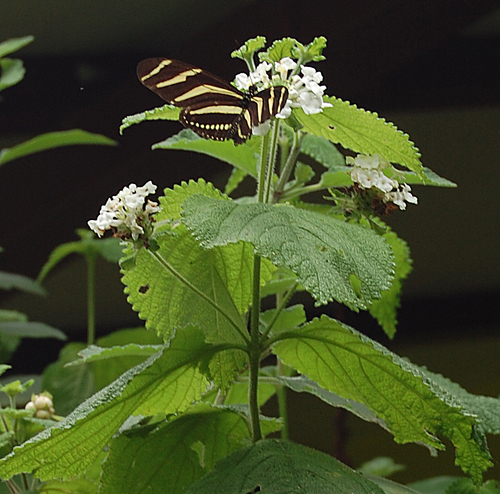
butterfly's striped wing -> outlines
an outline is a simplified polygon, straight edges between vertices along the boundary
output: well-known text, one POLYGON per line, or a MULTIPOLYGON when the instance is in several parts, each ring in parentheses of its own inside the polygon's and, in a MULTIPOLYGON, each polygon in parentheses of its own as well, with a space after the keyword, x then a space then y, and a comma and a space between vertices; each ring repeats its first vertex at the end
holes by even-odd
POLYGON ((237 90, 227 82, 208 72, 186 63, 170 59, 151 58, 141 61, 137 68, 138 77, 143 84, 169 103, 182 108, 179 119, 181 123, 205 138, 217 140, 233 139, 236 144, 240 144, 250 137, 253 128, 277 114, 285 105, 288 95, 287 89, 282 86, 271 87, 256 94, 245 94, 237 90))

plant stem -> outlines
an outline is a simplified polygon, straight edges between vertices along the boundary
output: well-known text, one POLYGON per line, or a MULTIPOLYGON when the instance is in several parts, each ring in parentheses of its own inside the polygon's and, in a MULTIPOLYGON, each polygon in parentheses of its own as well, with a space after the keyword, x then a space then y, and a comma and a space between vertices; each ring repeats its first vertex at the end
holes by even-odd
MULTIPOLYGON (((287 403, 286 388, 282 385, 277 385, 276 390, 280 417, 282 420, 283 425, 281 429, 281 435, 282 439, 289 439, 289 431, 288 410, 287 403)), ((279 358, 277 358, 277 363, 276 367, 278 376, 286 375, 285 367, 279 358)))
POLYGON ((277 151, 278 141, 280 130, 280 125, 279 121, 275 121, 271 124, 271 128, 270 132, 271 136, 271 141, 269 147, 268 157, 266 171, 266 182, 264 198, 264 202, 270 202, 271 196, 272 185, 274 174, 277 151))
POLYGON ((263 438, 260 425, 260 412, 258 402, 258 385, 261 351, 259 326, 260 324, 260 279, 261 257, 255 253, 254 259, 253 280, 253 297, 251 317, 251 338, 249 348, 249 357, 250 361, 249 376, 249 384, 248 397, 250 412, 252 441, 256 442, 263 438))
POLYGON ((95 271, 96 257, 93 253, 86 255, 87 267, 87 346, 93 345, 95 341, 95 271))
POLYGON ((273 200, 273 202, 277 202, 283 192, 285 186, 294 168, 297 161, 298 156, 300 153, 300 147, 303 136, 303 133, 299 132, 293 132, 293 143, 284 167, 282 171, 277 184, 276 185, 273 200))

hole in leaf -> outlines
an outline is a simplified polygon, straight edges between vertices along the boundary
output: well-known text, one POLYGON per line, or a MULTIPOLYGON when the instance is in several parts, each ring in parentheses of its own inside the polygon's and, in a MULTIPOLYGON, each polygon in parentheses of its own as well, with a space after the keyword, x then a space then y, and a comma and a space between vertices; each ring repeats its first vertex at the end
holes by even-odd
POLYGON ((147 284, 139 287, 138 292, 142 294, 144 294, 149 290, 150 286, 151 285, 147 284))
POLYGON ((361 281, 355 274, 351 274, 349 278, 350 280, 351 285, 355 294, 358 298, 361 298, 361 286, 362 282, 361 281))

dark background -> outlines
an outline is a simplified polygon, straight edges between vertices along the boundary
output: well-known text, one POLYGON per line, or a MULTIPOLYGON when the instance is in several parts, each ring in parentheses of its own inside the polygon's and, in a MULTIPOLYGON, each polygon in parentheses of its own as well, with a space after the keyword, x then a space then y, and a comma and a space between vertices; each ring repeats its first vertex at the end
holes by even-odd
MULTIPOLYGON (((151 56, 173 57, 201 66, 229 80, 246 68, 229 54, 249 38, 264 34, 269 41, 291 35, 306 44, 319 35, 327 36, 326 61, 317 65, 331 94, 378 113, 407 133, 421 150, 423 164, 460 185, 458 189, 414 188, 420 203, 390 217, 389 223, 411 245, 415 268, 404 286, 399 331, 391 343, 366 315, 353 315, 334 306, 325 308, 399 353, 457 381, 472 392, 497 396, 500 388, 498 297, 500 293, 498 209, 500 96, 500 2, 495 0, 333 1, 300 2, 295 0, 241 1, 102 1, 26 0, 0 3, 0 40, 33 34, 36 42, 11 56, 23 58, 28 73, 20 84, 0 94, 0 148, 9 147, 43 132, 80 128, 117 139, 118 147, 85 146, 61 148, 11 162, 0 169, 1 270, 36 276, 52 249, 61 243, 76 240, 74 230, 97 216, 101 204, 125 185, 151 180, 162 188, 192 178, 206 177, 222 188, 230 168, 204 156, 178 152, 150 151, 150 145, 180 130, 179 123, 151 122, 131 127, 121 137, 117 131, 123 117, 161 105, 162 101, 139 84, 134 73, 137 62, 151 56)), ((353 419, 345 420, 317 401, 306 397, 306 407, 293 398, 292 437, 337 455, 353 465, 383 453, 411 466, 407 478, 443 473, 459 473, 447 453, 435 461, 421 446, 395 446, 388 434, 353 419), (347 429, 349 440, 345 442, 342 430, 347 429), (315 410, 313 421, 305 410, 315 410)), ((9 294, 0 307, 17 309, 66 331, 74 339, 85 337, 85 274, 83 261, 75 258, 64 262, 45 283, 50 295, 42 300, 32 296, 9 294)), ((139 322, 125 301, 116 267, 103 262, 99 267, 97 319, 100 334, 139 322)), ((19 372, 36 372, 57 356, 59 346, 50 340, 41 354, 40 343, 25 342, 13 363, 19 372)), ((499 459, 498 443, 491 442, 499 459)))

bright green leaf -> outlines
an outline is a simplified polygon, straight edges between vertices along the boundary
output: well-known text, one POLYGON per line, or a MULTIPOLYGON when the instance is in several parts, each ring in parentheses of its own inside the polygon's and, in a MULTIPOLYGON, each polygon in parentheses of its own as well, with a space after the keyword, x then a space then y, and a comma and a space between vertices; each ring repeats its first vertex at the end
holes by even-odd
POLYGON ((34 41, 34 36, 24 36, 26 37, 12 38, 7 40, 0 43, 0 58, 19 50, 20 49, 34 41))
POLYGON ((374 300, 372 305, 369 309, 370 314, 375 318, 381 326, 388 337, 392 339, 395 335, 397 322, 397 310, 400 305, 400 295, 402 282, 408 275, 411 271, 411 259, 409 249, 405 241, 401 239, 391 230, 387 229, 384 237, 392 248, 395 261, 395 275, 391 287, 387 290, 382 292, 382 297, 378 300, 374 300))
POLYGON ((122 119, 122 124, 119 129, 121 135, 125 129, 135 124, 138 124, 144 121, 155 120, 178 120, 179 118, 180 108, 178 108, 167 104, 163 106, 155 108, 151 110, 128 116, 122 119))
POLYGON ((248 174, 242 170, 236 167, 233 167, 231 174, 225 186, 224 193, 228 195, 232 193, 241 183, 245 179, 248 174))
MULTIPOLYGON (((0 91, 1 91, 18 83, 24 78, 25 73, 25 69, 22 61, 18 59, 4 58, 0 60, 0 91)), ((0 152, 0 166, 2 163, 2 155, 0 152)))
POLYGON ((376 114, 362 109, 334 97, 325 98, 325 102, 332 103, 332 107, 324 108, 320 114, 306 115, 300 108, 293 111, 304 127, 303 130, 312 134, 328 139, 336 144, 341 144, 344 148, 353 150, 354 152, 372 155, 378 153, 391 162, 400 164, 422 176, 422 166, 420 160, 420 154, 408 135, 399 130, 391 123, 387 122, 376 114))
POLYGON ((238 58, 244 60, 250 60, 255 52, 258 51, 264 47, 266 43, 266 38, 263 36, 257 36, 246 41, 238 50, 234 50, 231 54, 231 58, 238 58))
POLYGON ((39 490, 39 494, 97 494, 99 486, 96 482, 86 478, 79 478, 68 481, 50 481, 42 485, 39 490))
POLYGON ((184 494, 246 494, 260 492, 269 492, 275 494, 295 494, 312 493, 316 494, 347 493, 384 494, 381 489, 358 473, 339 462, 330 456, 315 450, 290 442, 274 440, 265 440, 239 450, 217 463, 214 471, 186 489, 184 494))
POLYGON ((283 362, 316 381, 320 386, 341 396, 365 405, 376 415, 383 420, 398 443, 421 442, 437 449, 445 448, 436 435, 448 437, 456 448, 456 463, 477 482, 481 481, 482 473, 492 465, 485 440, 477 426, 477 420, 473 415, 462 409, 460 402, 444 390, 417 367, 399 357, 377 343, 335 320, 323 316, 295 330, 277 336, 288 339, 275 343, 274 351, 283 362))
POLYGON ((182 493, 184 488, 210 471, 216 462, 239 448, 249 437, 248 426, 244 417, 232 410, 211 408, 205 404, 199 404, 194 410, 170 422, 161 424, 154 428, 133 430, 122 435, 111 443, 110 452, 104 465, 101 480, 102 484, 100 494, 137 494, 145 492, 163 492, 166 485, 170 494, 182 493))
POLYGON ((296 40, 290 37, 286 37, 279 40, 274 41, 272 45, 264 52, 258 54, 259 60, 261 62, 267 62, 271 63, 278 62, 283 58, 292 56, 292 50, 296 44, 296 40))
MULTIPOLYGON (((152 149, 165 149, 184 150, 191 151, 207 155, 230 164, 245 173, 255 178, 257 174, 256 168, 258 157, 255 150, 255 142, 251 144, 249 141, 237 146, 230 140, 222 141, 218 141, 203 139, 190 129, 183 129, 177 134, 163 141, 152 146, 152 149)), ((254 138, 250 141, 256 141, 260 139, 254 138)))
POLYGON ((15 159, 42 151, 54 148, 73 145, 91 144, 117 146, 117 142, 107 137, 98 134, 94 134, 80 129, 73 129, 73 130, 54 132, 43 134, 11 148, 2 150, 0 154, 0 165, 4 164, 15 159))
POLYGON ((393 262, 390 250, 385 240, 368 229, 317 213, 282 205, 254 204, 238 204, 232 201, 222 201, 195 194, 184 202, 183 221, 193 233, 202 246, 210 249, 216 246, 222 246, 243 240, 254 245, 257 252, 277 266, 285 266, 295 273, 305 289, 309 291, 320 305, 335 300, 344 303, 354 310, 367 308, 373 298, 380 297, 380 292, 388 288, 392 277, 393 262), (361 289, 358 295, 351 282, 351 276, 355 276, 360 282, 361 289))
MULTIPOLYGON (((276 334, 280 332, 294 328, 306 322, 306 314, 303 305, 295 305, 284 308, 282 311, 274 322, 272 330, 272 334, 276 334)), ((260 317, 261 324, 267 329, 272 320, 276 317, 276 309, 271 309, 262 313, 260 317)))
POLYGON ((16 448, 12 454, 0 460, 0 476, 7 478, 21 472, 36 472, 36 476, 42 480, 59 478, 68 479, 81 475, 94 461, 111 438, 126 419, 131 415, 154 415, 160 413, 169 414, 184 410, 194 401, 199 399, 209 384, 205 376, 201 374, 197 367, 201 360, 209 360, 221 349, 205 344, 199 330, 192 328, 174 338, 169 348, 152 356, 145 362, 129 370, 113 383, 96 394, 83 403, 71 414, 52 428, 43 432, 16 448))
POLYGON ((300 149, 301 153, 306 154, 325 167, 329 169, 335 170, 339 167, 345 166, 345 159, 336 146, 326 138, 311 134, 304 134, 301 142, 300 149))

